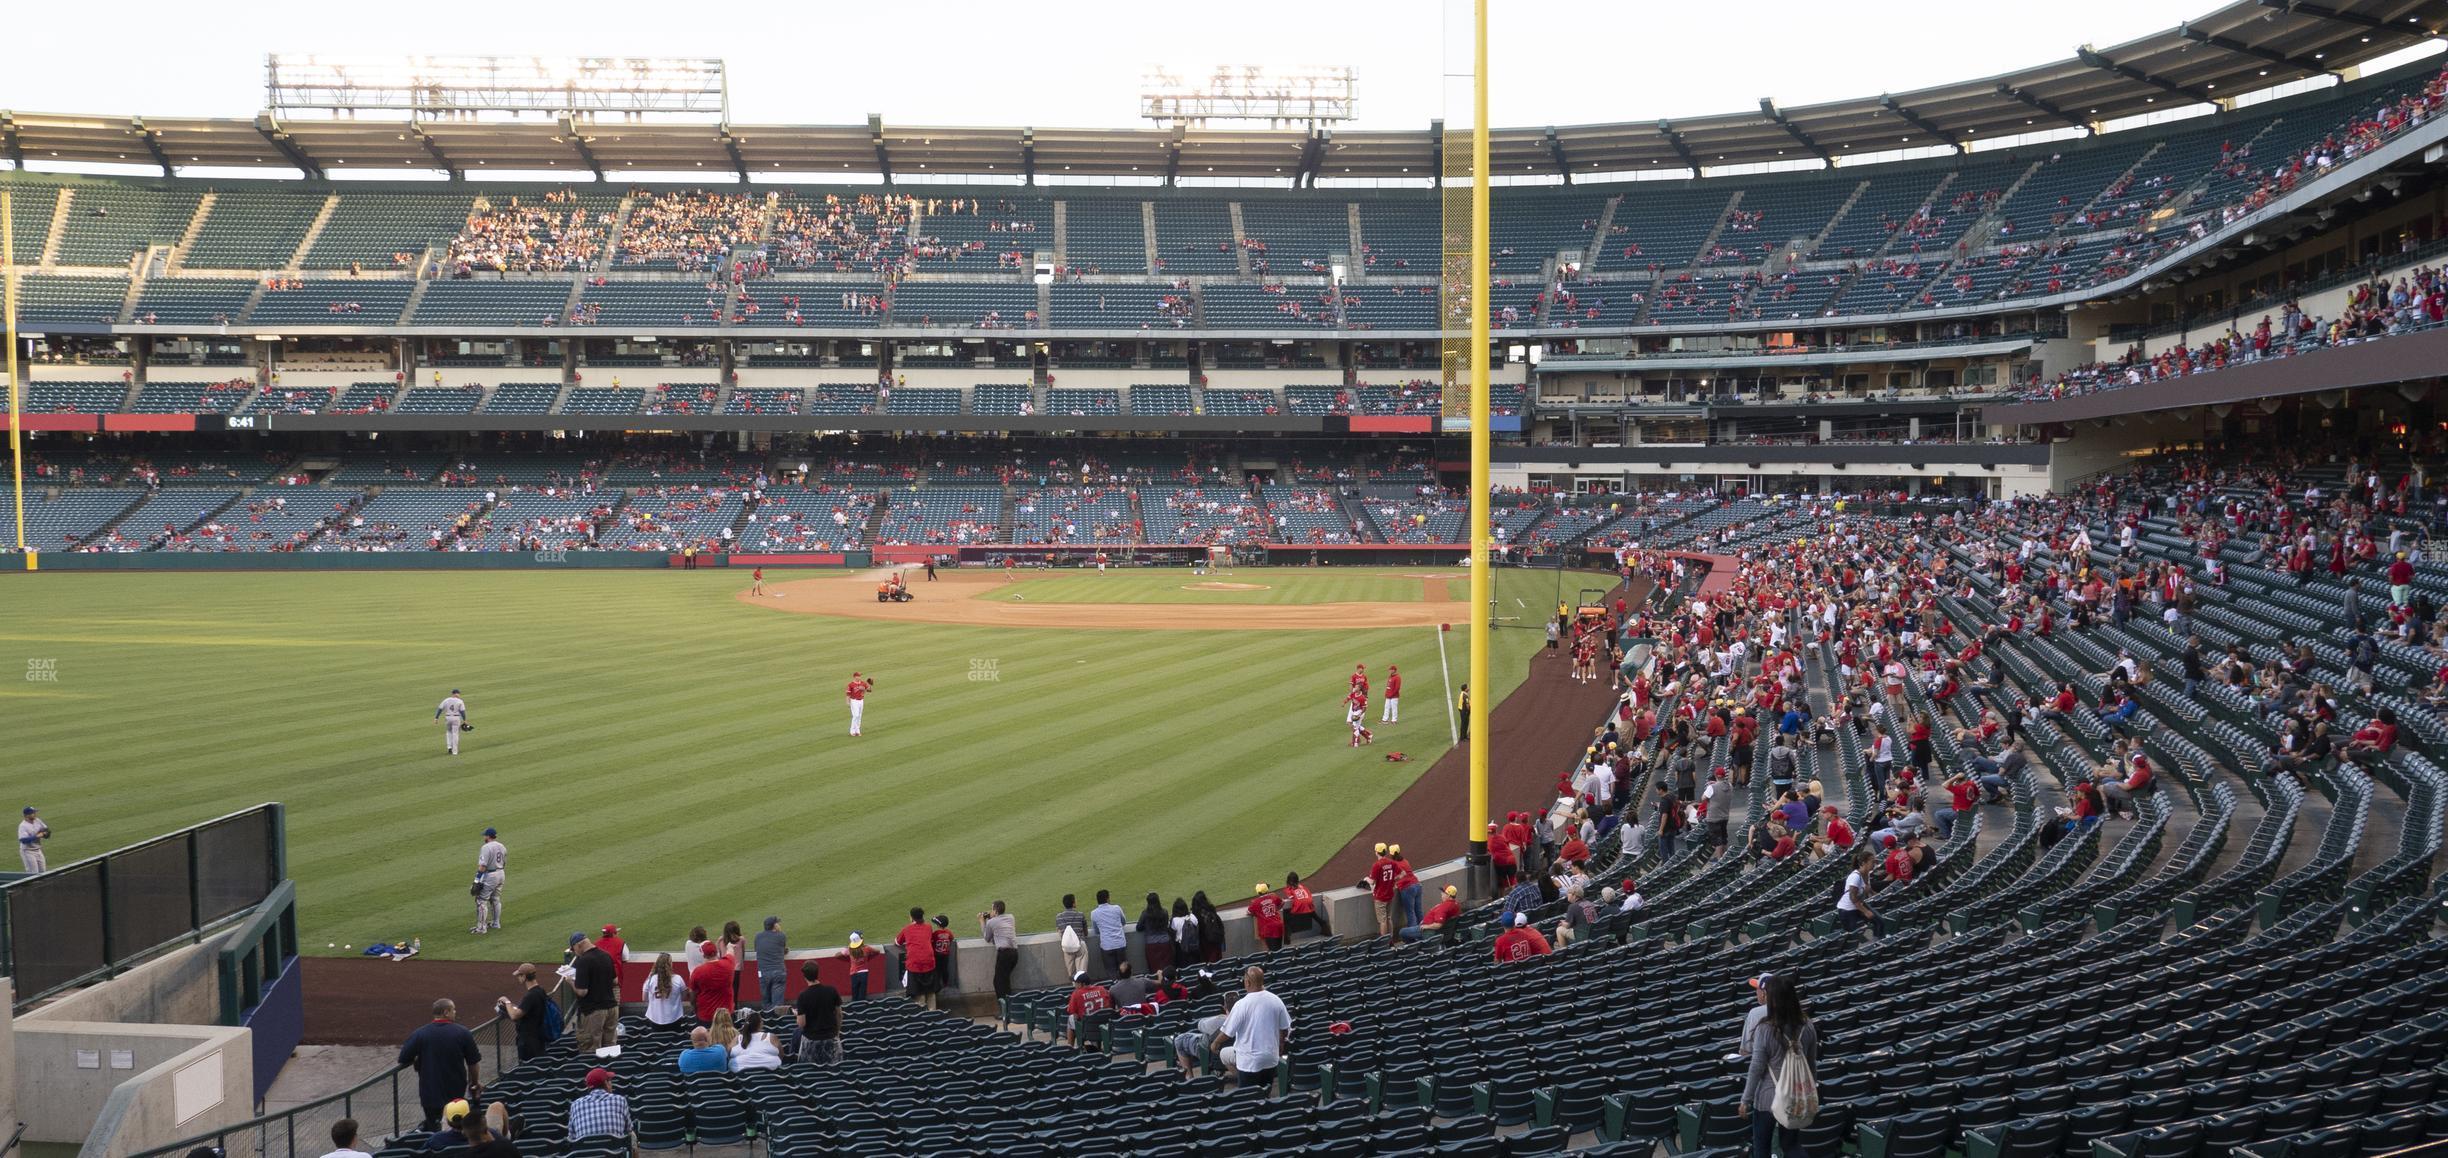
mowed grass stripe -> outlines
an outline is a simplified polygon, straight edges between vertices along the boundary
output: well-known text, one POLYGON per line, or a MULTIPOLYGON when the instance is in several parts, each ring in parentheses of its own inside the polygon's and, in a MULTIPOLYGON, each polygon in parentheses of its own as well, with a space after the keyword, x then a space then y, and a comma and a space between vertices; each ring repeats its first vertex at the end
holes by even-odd
MULTIPOLYGON (((1212 889, 1219 902, 1329 852, 1418 772, 1345 747, 1336 703, 1351 662, 1400 662, 1411 676, 1411 722, 1389 731, 1389 743, 1428 757, 1445 745, 1431 630, 1204 633, 961 628, 779 616, 737 602, 738 574, 49 575, 6 592, 39 634, 79 639, 50 647, 71 698, 12 699, 10 718, 65 860, 267 798, 287 801, 308 947, 419 934, 438 957, 545 955, 567 929, 620 920, 657 944, 694 924, 784 912, 807 943, 835 940, 850 926, 881 933, 913 901, 968 919, 970 895, 993 890, 1039 929, 1060 892, 1212 889), (476 830, 492 822, 511 836, 510 939, 465 938, 476 830), (457 761, 444 759, 431 705, 453 684, 467 688, 480 726, 457 761), (853 666, 882 677, 867 739, 849 741, 839 685, 853 666), (280 641, 360 639, 361 647, 277 646, 280 641), (995 679, 971 681, 971 660, 992 661, 995 679), (263 646, 176 642, 247 637, 263 646)), ((1299 580, 1312 599, 1349 598, 1351 571, 1242 571, 1248 581, 1299 580)))

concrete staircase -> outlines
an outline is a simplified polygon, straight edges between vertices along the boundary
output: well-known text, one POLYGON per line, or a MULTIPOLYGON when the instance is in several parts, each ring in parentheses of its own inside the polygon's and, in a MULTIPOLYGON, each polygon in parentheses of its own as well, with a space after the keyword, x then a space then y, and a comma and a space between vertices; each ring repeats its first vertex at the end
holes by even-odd
POLYGON ((1995 241, 2004 221, 2004 209, 2027 183, 2046 165, 2047 161, 2035 161, 1978 217, 1954 245, 1954 253, 1959 255, 1977 253, 1986 249, 1995 241))
POLYGON ((1237 270, 1244 278, 1252 274, 1251 262, 1247 245, 1242 206, 1240 202, 1230 202, 1227 206, 1230 222, 1237 270))
POLYGON ((1053 260, 1057 268, 1067 267, 1067 201, 1057 200, 1052 204, 1053 260))
MULTIPOLYGON (((1928 212, 1939 203, 1955 180, 1958 174, 1952 170, 1944 175, 1916 209, 1914 214, 1907 217, 1908 222, 1912 216, 1928 212)), ((1897 230, 1892 231, 1876 250, 1863 259, 1866 264, 1886 256, 1904 233, 1900 224, 1897 230)))
POLYGON ((1870 187, 1870 180, 1860 181, 1848 197, 1838 208, 1821 230, 1813 236, 1801 258, 1805 260, 1817 254, 1827 239, 1858 203, 1870 187))
POLYGON ((36 264, 45 269, 54 267, 70 214, 74 195, 73 189, 63 187, 58 191, 51 219, 36 264))
POLYGON ((217 193, 208 191, 201 196, 179 240, 168 253, 167 268, 174 271, 182 267, 188 254, 217 203, 217 193))
POLYGON ((1145 272, 1151 276, 1158 272, 1161 252, 1155 215, 1152 202, 1142 202, 1142 219, 1146 265, 1145 272))
POLYGON ((1695 250, 1691 263, 1691 268, 1704 268, 1708 266, 1708 256, 1723 233, 1732 214, 1737 211, 1745 191, 1737 189, 1729 198, 1709 233, 1702 239, 1695 250))
POLYGON ((397 324, 404 326, 413 323, 414 316, 431 284, 429 280, 419 275, 415 281, 410 294, 404 304, 402 313, 397 324))
POLYGON ((334 215, 340 202, 339 194, 332 194, 327 197, 308 227, 299 244, 284 265, 284 270, 293 271, 303 268, 308 255, 334 215))
MULTIPOLYGON (((632 196, 624 195, 617 208, 612 225, 607 233, 602 251, 589 272, 605 273, 611 270, 614 257, 622 239, 626 223, 631 213, 634 200, 632 196)), ((575 292, 571 304, 575 305, 575 292)))

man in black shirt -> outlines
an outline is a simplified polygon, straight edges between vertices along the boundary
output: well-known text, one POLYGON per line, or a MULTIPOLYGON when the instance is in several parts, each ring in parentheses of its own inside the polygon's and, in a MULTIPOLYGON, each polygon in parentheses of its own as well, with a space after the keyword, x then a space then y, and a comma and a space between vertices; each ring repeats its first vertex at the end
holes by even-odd
POLYGON ((580 1051, 588 1053, 615 1045, 620 995, 616 971, 610 956, 582 933, 571 933, 568 943, 576 955, 573 959, 573 982, 578 1016, 577 1045, 580 1051))
POLYGON ((799 1053, 799 1061, 815 1064, 838 1065, 842 1058, 841 996, 838 990, 819 980, 820 970, 818 961, 811 959, 803 963, 802 972, 807 984, 794 1002, 794 1014, 802 1035, 799 1053))
POLYGON ((497 998, 496 1012, 513 1020, 516 1031, 516 1044, 518 1060, 523 1063, 544 1053, 550 1044, 546 1034, 547 1011, 551 1002, 538 977, 538 972, 534 964, 521 964, 514 971, 514 978, 522 987, 520 996, 514 1000, 508 997, 497 998))
POLYGON ((478 1064, 482 1057, 472 1032, 454 1022, 456 1004, 446 998, 436 1000, 432 1005, 433 1020, 409 1035, 396 1058, 399 1065, 414 1066, 418 1073, 419 1102, 424 1114, 423 1128, 429 1131, 438 1127, 444 1104, 460 1098, 473 1098, 479 1089, 478 1064))

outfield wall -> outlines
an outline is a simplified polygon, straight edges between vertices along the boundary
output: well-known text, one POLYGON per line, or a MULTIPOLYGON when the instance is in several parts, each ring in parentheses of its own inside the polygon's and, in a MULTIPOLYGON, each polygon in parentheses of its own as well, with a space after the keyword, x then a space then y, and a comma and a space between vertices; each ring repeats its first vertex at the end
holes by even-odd
MULTIPOLYGON (((467 552, 406 551, 400 552, 238 552, 40 553, 37 571, 160 571, 179 572, 294 571, 471 570, 668 569, 683 566, 682 557, 655 552, 607 551, 467 552)), ((868 551, 823 553, 781 553, 698 556, 699 568, 734 566, 792 566, 865 568, 873 561, 868 551)), ((24 573, 12 560, 0 573, 24 573)))

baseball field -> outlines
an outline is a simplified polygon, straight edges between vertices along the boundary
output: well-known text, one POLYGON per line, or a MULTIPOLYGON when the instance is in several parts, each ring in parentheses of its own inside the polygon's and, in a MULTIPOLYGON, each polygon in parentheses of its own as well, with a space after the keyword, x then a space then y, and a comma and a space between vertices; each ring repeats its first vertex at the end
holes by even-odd
MULTIPOLYGON (((52 824, 55 866, 262 800, 285 800, 305 947, 318 954, 421 935, 429 956, 494 960, 546 953, 566 931, 616 921, 640 947, 677 942, 690 926, 782 914, 802 945, 896 927, 911 903, 966 921, 990 899, 1008 899, 1026 929, 1044 928, 1061 893, 1210 890, 1220 903, 1328 859, 1450 745, 1445 688, 1466 678, 1467 633, 1436 626, 1461 617, 1468 589, 1459 569, 1259 568, 1203 577, 1184 570, 947 573, 906 605, 875 602, 876 573, 769 572, 765 597, 747 596, 748 571, 97 573, 28 576, 5 585, 0 640, 35 679, 0 685, 19 793, 52 824), (1355 662, 1381 694, 1387 664, 1405 673, 1405 713, 1372 747, 1350 749, 1340 701, 1355 662), (467 886, 484 826, 498 826, 510 853, 503 936, 473 937, 467 886), (457 758, 445 756, 435 703, 462 688, 475 726, 457 758), (862 738, 849 738, 842 688, 854 669, 876 679, 862 738)), ((1583 577, 1500 572, 1497 613, 1532 625, 1583 577)), ((1495 695, 1512 690, 1544 636, 1529 628, 1494 633, 1495 695)))

